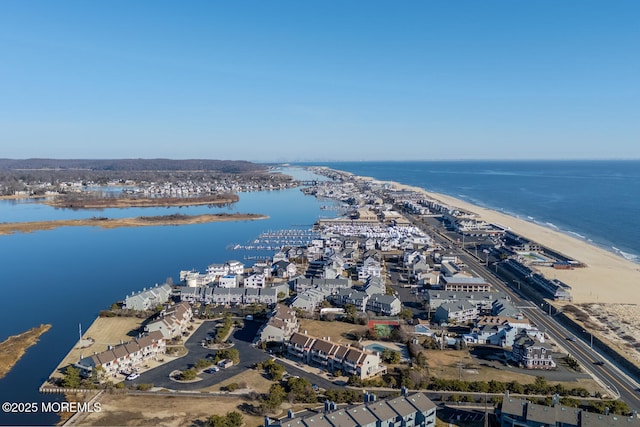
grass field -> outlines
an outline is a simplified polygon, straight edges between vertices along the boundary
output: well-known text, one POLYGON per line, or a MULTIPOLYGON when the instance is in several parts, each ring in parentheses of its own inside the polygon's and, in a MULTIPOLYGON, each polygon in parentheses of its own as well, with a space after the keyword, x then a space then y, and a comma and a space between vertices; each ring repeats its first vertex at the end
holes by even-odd
POLYGON ((61 368, 78 361, 83 356, 88 356, 96 352, 101 352, 107 349, 108 345, 113 345, 120 344, 121 341, 130 341, 136 336, 131 334, 140 328, 144 319, 129 317, 98 317, 83 335, 83 339, 91 338, 95 341, 90 347, 80 348, 76 344, 58 366, 51 376, 61 378, 63 375, 59 372, 61 368))
MULTIPOLYGON (((489 366, 485 366, 481 365, 466 351, 447 350, 443 351, 437 350, 424 350, 427 360, 430 375, 440 378, 447 379, 460 379, 463 381, 483 381, 487 382, 492 380, 500 382, 507 382, 514 381, 524 384, 529 384, 534 383, 536 376, 540 374, 534 371, 529 374, 514 372, 510 370, 504 370, 489 366), (462 366, 458 367, 459 362, 462 366)), ((592 379, 586 379, 582 378, 569 382, 561 382, 565 387, 569 388, 582 387, 591 392, 599 391, 603 391, 601 387, 592 379)), ((548 381, 553 385, 556 381, 548 381)))
POLYGON ((337 321, 331 322, 313 320, 305 319, 301 319, 299 332, 304 333, 305 329, 308 335, 319 338, 326 337, 330 337, 331 341, 339 343, 353 343, 354 341, 345 338, 344 334, 354 331, 358 331, 362 333, 366 332, 368 326, 359 325, 355 325, 337 321))
MULTIPOLYGON (((185 397, 177 396, 130 395, 112 395, 106 394, 100 399, 101 412, 88 413, 86 417, 75 419, 73 425, 94 426, 106 426, 110 425, 125 426, 157 426, 176 427, 192 425, 204 425, 207 418, 213 414, 224 415, 228 412, 239 411, 238 407, 247 402, 244 398, 233 396, 228 397, 222 396, 185 397)), ((243 414, 246 427, 263 425, 263 417, 251 416, 243 414)))
POLYGON ((267 393, 270 386, 275 383, 263 377, 262 371, 250 369, 252 370, 247 370, 223 382, 210 387, 204 388, 203 391, 222 391, 223 388, 230 384, 235 383, 241 385, 247 384, 246 385, 253 390, 259 393, 267 393))

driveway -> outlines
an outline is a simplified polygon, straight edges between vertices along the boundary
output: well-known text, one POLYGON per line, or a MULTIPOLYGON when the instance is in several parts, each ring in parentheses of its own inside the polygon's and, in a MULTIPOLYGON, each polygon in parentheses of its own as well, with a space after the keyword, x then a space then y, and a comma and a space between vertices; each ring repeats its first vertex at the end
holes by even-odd
POLYGON ((215 355, 216 351, 202 347, 200 343, 206 338, 209 333, 214 331, 217 321, 206 321, 196 330, 185 344, 188 354, 185 356, 143 373, 135 381, 127 381, 129 385, 144 384, 152 384, 157 387, 175 390, 193 391, 212 386, 222 382, 250 368, 257 363, 268 359, 269 355, 251 345, 254 338, 262 322, 244 320, 244 328, 234 331, 230 339, 234 346, 240 353, 240 363, 236 365, 211 374, 203 373, 198 376, 203 380, 189 383, 174 382, 169 376, 171 372, 178 370, 185 370, 191 368, 198 360, 203 359, 210 355, 215 355))

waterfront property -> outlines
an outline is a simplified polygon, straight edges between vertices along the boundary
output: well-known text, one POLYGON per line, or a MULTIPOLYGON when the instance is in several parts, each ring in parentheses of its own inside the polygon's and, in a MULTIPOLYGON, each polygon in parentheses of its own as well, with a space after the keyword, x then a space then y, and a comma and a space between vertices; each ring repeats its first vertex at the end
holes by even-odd
POLYGON ((307 364, 312 364, 319 366, 332 372, 341 371, 343 375, 355 375, 362 379, 370 378, 377 375, 386 373, 386 366, 382 365, 379 354, 363 350, 347 345, 343 345, 331 342, 328 337, 321 339, 298 333, 294 333, 287 344, 287 350, 289 355, 302 361, 307 364))
POLYGON ((81 375, 88 377, 97 369, 101 369, 105 377, 115 377, 120 371, 129 372, 138 367, 142 366, 145 361, 150 360, 155 360, 166 352, 166 340, 159 331, 154 331, 128 342, 113 346, 109 346, 107 350, 87 357, 82 357, 74 366, 80 369, 81 375))
POLYGON ((132 310, 143 311, 152 309, 159 305, 167 302, 171 296, 172 293, 172 289, 170 285, 166 283, 160 286, 156 285, 155 287, 138 292, 127 296, 125 299, 123 308, 132 310))
POLYGON ((340 408, 333 402, 326 402, 324 411, 320 412, 307 411, 303 414, 298 416, 290 411, 288 417, 278 420, 265 419, 264 427, 312 427, 324 426, 331 427, 378 427, 397 426, 420 427, 434 427, 436 422, 436 405, 422 393, 408 394, 405 389, 402 395, 397 397, 390 397, 378 400, 374 394, 364 393, 364 403, 340 408))
POLYGON ((145 327, 145 332, 150 333, 155 331, 159 331, 165 339, 170 339, 178 337, 185 333, 193 317, 193 313, 190 305, 186 302, 182 302, 162 311, 156 319, 148 323, 145 327))

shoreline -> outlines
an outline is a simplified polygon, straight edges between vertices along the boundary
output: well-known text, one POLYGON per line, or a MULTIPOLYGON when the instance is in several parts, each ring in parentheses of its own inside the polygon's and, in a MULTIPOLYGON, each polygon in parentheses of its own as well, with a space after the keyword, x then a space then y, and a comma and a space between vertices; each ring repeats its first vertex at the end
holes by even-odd
POLYGON ((129 197, 107 198, 88 199, 72 200, 59 196, 37 202, 57 208, 78 210, 85 209, 93 210, 98 209, 123 208, 164 207, 198 206, 201 205, 224 205, 239 202, 239 198, 236 194, 234 197, 221 197, 217 196, 209 197, 205 196, 201 197, 185 198, 181 197, 145 198, 133 198, 129 197))
POLYGON ((567 302, 555 301, 556 308, 561 310, 565 307, 573 306, 584 318, 582 324, 619 353, 636 365, 640 367, 640 352, 636 344, 640 342, 640 265, 633 262, 613 252, 565 232, 535 223, 495 210, 470 203, 445 194, 429 191, 419 187, 407 185, 392 181, 384 181, 350 174, 353 178, 391 185, 395 189, 414 191, 440 203, 476 214, 479 218, 489 223, 496 223, 509 228, 513 232, 541 245, 582 263, 584 267, 567 270, 558 270, 551 267, 534 267, 535 270, 550 280, 557 279, 571 286, 573 301, 567 302))
POLYGON ((9 336, 6 340, 0 342, 0 368, 0 379, 7 375, 26 353, 29 348, 37 344, 41 336, 49 330, 53 326, 49 324, 42 324, 38 326, 16 335, 9 336))
POLYGON ((573 235, 492 209, 473 204, 445 194, 432 192, 419 187, 386 181, 396 188, 415 191, 445 204, 475 213, 480 218, 490 223, 497 223, 507 227, 515 233, 551 249, 558 251, 585 264, 585 268, 570 270, 555 270, 551 268, 539 267, 540 272, 550 279, 557 278, 572 286, 573 303, 601 303, 640 304, 640 292, 634 292, 634 288, 640 285, 640 265, 621 256, 573 235), (615 283, 610 282, 615 278, 615 283))
POLYGON ((115 218, 106 218, 96 217, 85 219, 57 220, 28 222, 0 223, 0 235, 7 235, 19 233, 27 233, 38 231, 52 230, 61 227, 72 226, 96 226, 105 229, 110 229, 124 227, 158 226, 177 225, 186 225, 216 222, 237 221, 267 219, 267 216, 259 214, 232 214, 220 213, 222 214, 182 215, 172 215, 152 217, 115 218))

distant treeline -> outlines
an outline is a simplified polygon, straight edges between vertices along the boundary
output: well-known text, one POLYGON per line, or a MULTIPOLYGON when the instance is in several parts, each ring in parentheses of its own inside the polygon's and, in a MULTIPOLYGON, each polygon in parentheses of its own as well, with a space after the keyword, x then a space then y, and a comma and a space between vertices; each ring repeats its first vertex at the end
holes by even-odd
POLYGON ((74 170, 111 171, 213 171, 232 174, 266 170, 267 166, 246 161, 194 159, 183 160, 165 159, 46 159, 35 158, 31 159, 0 159, 0 171, 31 170, 40 170, 44 169, 55 170, 74 170))
POLYGON ((290 177, 280 174, 269 173, 269 166, 245 161, 209 160, 134 159, 116 159, 112 160, 98 159, 0 159, 0 195, 10 195, 17 191, 28 191, 34 194, 44 193, 47 188, 65 192, 64 189, 46 187, 68 182, 94 183, 100 185, 115 181, 123 183, 128 179, 138 183, 150 182, 161 183, 175 183, 187 181, 212 182, 230 179, 234 181, 247 179, 255 183, 274 183, 291 181, 290 177))

